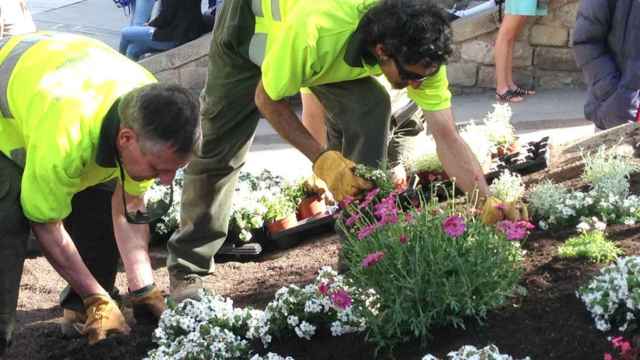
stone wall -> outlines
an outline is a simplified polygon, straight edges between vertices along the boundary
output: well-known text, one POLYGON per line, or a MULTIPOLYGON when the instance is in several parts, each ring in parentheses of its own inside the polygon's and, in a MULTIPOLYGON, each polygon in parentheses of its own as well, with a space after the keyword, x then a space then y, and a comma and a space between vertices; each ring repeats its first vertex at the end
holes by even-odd
MULTIPOLYGON (((575 63, 572 50, 570 46, 579 0, 551 0, 548 15, 544 17, 531 17, 518 37, 513 53, 514 81, 520 85, 538 88, 551 88, 584 87, 582 75, 575 63)), ((499 25, 497 9, 456 20, 453 24, 454 44, 454 53, 449 62, 448 75, 453 90, 458 93, 481 91, 495 87, 494 45, 499 25)))
POLYGON ((162 82, 171 82, 181 84, 194 92, 197 95, 204 86, 207 74, 208 58, 208 52, 211 40, 211 35, 210 33, 195 40, 176 48, 148 57, 138 62, 150 71, 162 82))

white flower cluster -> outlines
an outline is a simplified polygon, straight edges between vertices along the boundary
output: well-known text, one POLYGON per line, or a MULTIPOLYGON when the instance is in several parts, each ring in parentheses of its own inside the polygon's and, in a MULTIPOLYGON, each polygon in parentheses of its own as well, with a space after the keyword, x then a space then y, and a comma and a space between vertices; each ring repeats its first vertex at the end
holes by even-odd
POLYGON ((607 223, 616 223, 635 224, 640 217, 640 197, 633 195, 629 195, 629 173, 639 170, 629 159, 619 155, 613 155, 601 148, 594 155, 583 155, 585 162, 584 180, 590 182, 591 188, 588 192, 570 192, 563 186, 546 181, 539 184, 529 191, 527 195, 530 211, 540 220, 539 225, 543 229, 555 225, 568 225, 575 222, 578 218, 596 216, 607 223))
MULTIPOLYGON (((180 204, 184 178, 184 174, 183 169, 179 169, 176 173, 173 182, 173 200, 170 208, 166 214, 155 225, 153 231, 160 235, 165 235, 169 234, 178 228, 180 224, 180 204)), ((160 201, 169 202, 170 198, 170 194, 169 187, 161 185, 157 179, 145 193, 144 198, 145 207, 150 209, 158 205, 160 201)))
MULTIPOLYGON (((512 356, 500 353, 498 348, 492 344, 480 349, 478 349, 471 345, 462 346, 459 350, 448 353, 447 356, 449 360, 515 360, 512 356)), ((438 360, 438 358, 430 354, 428 354, 421 359, 424 360, 438 360)), ((520 360, 531 360, 527 357, 520 360)))
POLYGON ((490 192, 501 201, 508 202, 514 202, 521 199, 525 191, 525 187, 521 176, 517 174, 513 174, 508 171, 505 171, 496 179, 492 183, 489 188, 490 192))
POLYGON ((240 232, 239 237, 241 241, 249 241, 252 237, 251 231, 262 227, 264 222, 264 216, 268 209, 260 199, 268 199, 280 195, 284 180, 281 176, 274 175, 268 170, 264 169, 259 175, 255 176, 249 173, 243 172, 240 174, 238 183, 235 190, 233 206, 232 207, 232 217, 240 232))
POLYGON ((583 301, 594 319, 597 329, 608 332, 612 326, 618 326, 618 330, 623 331, 636 319, 634 314, 640 309, 640 256, 635 256, 620 258, 613 264, 602 269, 599 275, 594 278, 588 285, 580 288, 575 294, 583 301))
POLYGON ((211 359, 240 359, 247 358, 250 354, 250 347, 247 340, 252 338, 244 334, 237 334, 249 327, 250 320, 255 316, 254 311, 247 309, 235 309, 230 299, 225 299, 219 296, 212 296, 203 292, 201 301, 185 300, 174 308, 164 312, 154 333, 154 339, 158 347, 150 352, 147 359, 151 360, 192 358, 211 359))
POLYGON ((289 335, 293 333, 304 339, 311 339, 319 326, 328 326, 334 336, 363 331, 366 327, 365 319, 357 315, 356 307, 352 303, 360 302, 361 306, 368 306, 375 297, 375 292, 367 291, 363 297, 347 295, 358 292, 346 285, 344 278, 328 267, 323 267, 314 282, 302 288, 292 285, 278 290, 274 300, 267 305, 265 311, 248 308, 234 308, 232 300, 202 292, 200 301, 186 300, 164 312, 154 333, 154 341, 158 344, 157 348, 149 352, 147 360, 156 360, 194 358, 201 359, 210 359, 293 360, 272 353, 262 356, 252 354, 252 348, 249 341, 260 339, 266 349, 270 345, 273 336, 289 335))
MULTIPOLYGON (((494 104, 494 111, 487 114, 480 124, 476 124, 472 119, 469 124, 460 130, 460 134, 480 163, 484 170, 489 170, 491 163, 491 157, 492 153, 496 153, 498 147, 508 145, 514 142, 516 138, 515 130, 510 122, 512 113, 510 106, 507 104, 494 104)), ((411 151, 401 150, 401 153, 409 155, 401 160, 408 172, 413 173, 427 171, 442 171, 443 167, 437 154, 435 141, 431 135, 427 135, 425 140, 416 142, 414 147, 411 151)))
POLYGON ((343 277, 329 267, 323 267, 314 281, 303 288, 293 285, 282 288, 276 292, 274 300, 269 303, 265 310, 266 316, 269 320, 272 332, 279 335, 289 335, 294 332, 298 337, 308 339, 315 335, 317 327, 325 323, 330 324, 330 329, 333 336, 340 336, 348 333, 361 332, 366 328, 366 320, 357 313, 357 309, 350 303, 342 307, 336 304, 334 296, 349 296, 349 301, 361 301, 364 305, 376 295, 367 292, 363 299, 356 297, 352 298, 357 291, 347 285, 343 277))
POLYGON ((515 140, 515 130, 511 124, 512 111, 510 106, 507 104, 494 104, 494 112, 488 113, 483 121, 485 133, 490 142, 496 146, 501 146, 512 144, 515 140))

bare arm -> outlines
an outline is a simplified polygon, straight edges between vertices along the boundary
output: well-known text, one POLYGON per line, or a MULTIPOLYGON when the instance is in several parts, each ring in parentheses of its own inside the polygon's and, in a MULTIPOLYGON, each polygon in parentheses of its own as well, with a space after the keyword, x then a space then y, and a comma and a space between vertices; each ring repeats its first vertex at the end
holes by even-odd
POLYGON ((479 163, 475 156, 459 134, 455 126, 451 109, 445 109, 438 111, 430 112, 424 111, 424 117, 432 131, 436 146, 437 153, 441 161, 446 172, 451 178, 455 178, 456 183, 464 192, 473 192, 477 187, 481 196, 486 197, 488 194, 488 187, 483 172, 479 163))
POLYGON ((82 298, 86 297, 90 295, 101 294, 106 295, 107 293, 99 284, 87 268, 77 250, 77 249, 70 236, 64 227, 62 221, 47 223, 32 223, 31 226, 41 246, 43 253, 54 268, 71 286, 82 298))
MULTIPOLYGON (((128 223, 124 215, 124 207, 122 203, 122 184, 118 183, 112 198, 112 215, 116 242, 126 271, 129 289, 136 290, 153 283, 153 273, 149 256, 149 226, 146 224, 132 224, 128 223)), ((144 208, 144 202, 142 197, 134 196, 124 193, 127 198, 127 203, 129 211, 133 211, 144 208)))
POLYGON ((300 151, 313 162, 321 153, 324 149, 311 135, 300 121, 289 105, 285 100, 273 101, 265 91, 261 81, 257 87, 255 95, 255 101, 258 108, 272 126, 283 138, 300 151))

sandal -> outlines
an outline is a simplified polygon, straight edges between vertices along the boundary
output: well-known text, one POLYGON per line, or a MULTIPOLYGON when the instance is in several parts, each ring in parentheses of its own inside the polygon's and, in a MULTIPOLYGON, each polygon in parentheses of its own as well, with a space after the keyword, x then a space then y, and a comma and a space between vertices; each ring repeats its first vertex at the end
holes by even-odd
POLYGON ((501 94, 497 92, 496 93, 496 100, 503 103, 508 102, 516 103, 524 100, 524 98, 520 95, 516 93, 512 90, 506 90, 505 92, 501 94))
POLYGON ((534 95, 536 94, 535 90, 531 89, 521 88, 523 87, 516 86, 515 88, 511 89, 512 92, 518 96, 525 96, 534 95))

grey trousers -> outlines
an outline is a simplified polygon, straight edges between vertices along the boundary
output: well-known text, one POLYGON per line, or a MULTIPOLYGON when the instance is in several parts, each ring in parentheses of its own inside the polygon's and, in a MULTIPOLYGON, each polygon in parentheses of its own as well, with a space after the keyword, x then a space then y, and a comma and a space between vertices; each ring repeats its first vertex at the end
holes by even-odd
MULTIPOLYGON (((217 15, 209 56, 207 83, 201 97, 201 117, 203 133, 203 141, 185 172, 181 212, 181 229, 172 236, 168 244, 169 254, 168 269, 203 274, 209 273, 213 257, 226 239, 234 191, 240 171, 253 140, 260 115, 254 101, 255 89, 261 77, 260 68, 250 61, 248 54, 249 42, 253 34, 255 20, 251 8, 251 0, 224 1, 221 11, 217 15)), ((311 88, 329 114, 327 122, 329 148, 340 151, 354 162, 375 166, 386 159, 390 125, 390 101, 386 91, 374 78, 369 77, 356 80, 324 85, 311 88)))

